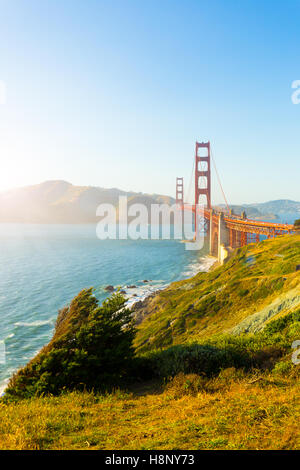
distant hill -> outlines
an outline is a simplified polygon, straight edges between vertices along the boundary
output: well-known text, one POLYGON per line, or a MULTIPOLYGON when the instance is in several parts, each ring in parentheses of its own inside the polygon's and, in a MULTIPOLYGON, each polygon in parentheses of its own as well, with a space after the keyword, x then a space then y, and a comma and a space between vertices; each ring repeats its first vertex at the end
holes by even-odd
MULTIPOLYGON (((233 210, 236 215, 240 214, 245 211, 247 215, 248 218, 255 219, 261 219, 263 218, 274 219, 276 218, 276 214, 272 213, 265 213, 254 206, 246 205, 247 204, 243 205, 232 205, 228 206, 233 210)), ((225 209, 225 205, 221 204, 223 205, 216 206, 217 210, 219 208, 225 209)))
MULTIPOLYGON (((295 217, 294 218, 300 217, 300 202, 289 200, 276 200, 268 202, 238 205, 230 205, 230 208, 233 209, 236 214, 239 214, 243 211, 245 211, 248 217, 254 219, 276 219, 282 216, 286 216, 290 215, 295 217)), ((226 207, 222 205, 218 207, 226 207)))
POLYGON ((10 190, 0 193, 0 222, 43 223, 92 223, 98 221, 100 217, 96 217, 96 209, 100 203, 110 203, 117 207, 120 196, 127 196, 129 206, 135 203, 143 203, 148 207, 153 203, 159 204, 163 203, 170 204, 176 203, 174 199, 168 196, 130 192, 123 191, 116 188, 107 189, 98 187, 86 186, 75 186, 68 182, 60 180, 55 181, 47 181, 39 184, 10 190))
POLYGON ((254 208, 258 210, 262 213, 275 213, 279 215, 282 214, 292 213, 293 214, 298 212, 300 216, 300 202, 298 202, 290 200, 273 200, 275 201, 264 202, 266 203, 253 204, 247 205, 247 207, 252 208, 254 208))

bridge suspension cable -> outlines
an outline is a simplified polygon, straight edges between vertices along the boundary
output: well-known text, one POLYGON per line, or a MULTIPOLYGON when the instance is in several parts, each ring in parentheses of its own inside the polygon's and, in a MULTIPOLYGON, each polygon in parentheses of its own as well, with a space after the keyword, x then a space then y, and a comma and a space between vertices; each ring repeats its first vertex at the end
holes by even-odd
POLYGON ((213 163, 218 180, 219 184, 220 187, 222 192, 225 203, 227 207, 228 212, 228 214, 230 210, 228 202, 222 185, 219 174, 217 168, 215 160, 213 154, 212 150, 211 152, 211 156, 213 161, 213 163))
POLYGON ((188 190, 186 193, 186 201, 184 202, 191 203, 192 203, 194 198, 193 196, 193 192, 194 184, 193 186, 194 177, 195 161, 193 161, 193 165, 190 179, 189 183, 188 190))

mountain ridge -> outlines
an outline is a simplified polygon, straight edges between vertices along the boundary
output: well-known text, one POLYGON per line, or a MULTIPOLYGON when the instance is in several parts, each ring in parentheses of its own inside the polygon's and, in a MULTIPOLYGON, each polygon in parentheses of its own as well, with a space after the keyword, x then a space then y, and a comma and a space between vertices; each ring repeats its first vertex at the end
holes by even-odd
POLYGON ((96 210, 99 204, 109 203, 117 207, 119 196, 127 196, 129 206, 135 203, 144 203, 147 207, 153 204, 158 204, 165 203, 171 205, 176 202, 172 197, 156 194, 149 194, 138 192, 128 191, 124 191, 117 188, 104 188, 92 186, 76 186, 64 180, 51 180, 42 183, 9 190, 0 193, 0 222, 5 223, 94 223, 100 219, 96 215, 96 210))
MULTIPOLYGON (((166 204, 171 205, 175 203, 175 199, 171 196, 130 191, 126 191, 116 188, 106 188, 86 185, 78 186, 64 180, 48 180, 41 183, 8 190, 0 192, 0 223, 96 223, 100 219, 96 217, 96 209, 100 203, 109 203, 117 207, 120 196, 128 196, 128 206, 138 203, 143 204, 148 208, 153 204, 166 204)), ((295 218, 300 217, 300 202, 283 199, 260 203, 233 205, 229 206, 238 214, 245 210, 248 217, 256 219, 275 219, 284 214, 295 214, 295 218)), ((225 206, 221 204, 214 207, 222 208, 225 206)))

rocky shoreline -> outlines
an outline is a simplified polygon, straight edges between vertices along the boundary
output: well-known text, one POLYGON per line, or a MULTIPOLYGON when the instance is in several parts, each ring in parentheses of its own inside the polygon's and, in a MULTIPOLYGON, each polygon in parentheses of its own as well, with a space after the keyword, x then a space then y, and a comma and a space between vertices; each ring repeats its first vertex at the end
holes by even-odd
MULTIPOLYGON (((159 310, 158 301, 158 297, 161 292, 167 290, 172 284, 172 283, 165 287, 152 292, 148 295, 142 300, 138 300, 131 305, 132 313, 135 320, 137 326, 141 324, 144 319, 152 313, 159 310)), ((214 262, 209 266, 207 270, 199 271, 194 275, 196 275, 200 272, 208 272, 215 269, 220 265, 218 261, 214 259, 214 262)), ((193 276, 192 277, 187 279, 191 279, 193 276)))

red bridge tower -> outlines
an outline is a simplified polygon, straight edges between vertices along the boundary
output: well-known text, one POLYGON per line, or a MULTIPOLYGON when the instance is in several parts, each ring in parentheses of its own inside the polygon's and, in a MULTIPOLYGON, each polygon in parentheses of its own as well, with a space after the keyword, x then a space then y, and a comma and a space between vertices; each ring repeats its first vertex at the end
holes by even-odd
MULTIPOLYGON (((210 142, 204 143, 205 142, 200 143, 196 142, 195 155, 195 205, 199 204, 199 199, 202 194, 206 197, 206 208, 211 210, 211 176, 210 153, 210 142), (200 148, 205 150, 201 152, 200 148)), ((200 205, 204 202, 200 201, 200 205)))
POLYGON ((197 216, 199 213, 199 209, 198 204, 206 206, 203 208, 206 209, 211 210, 211 172, 210 149, 210 142, 201 142, 203 143, 196 142, 195 151, 195 221, 195 232, 197 233, 199 230, 203 232, 207 235, 210 233, 210 219, 204 218, 202 223, 198 226, 199 222, 197 216))
POLYGON ((176 204, 179 204, 183 206, 184 202, 183 184, 183 178, 181 177, 177 177, 176 180, 176 204))

